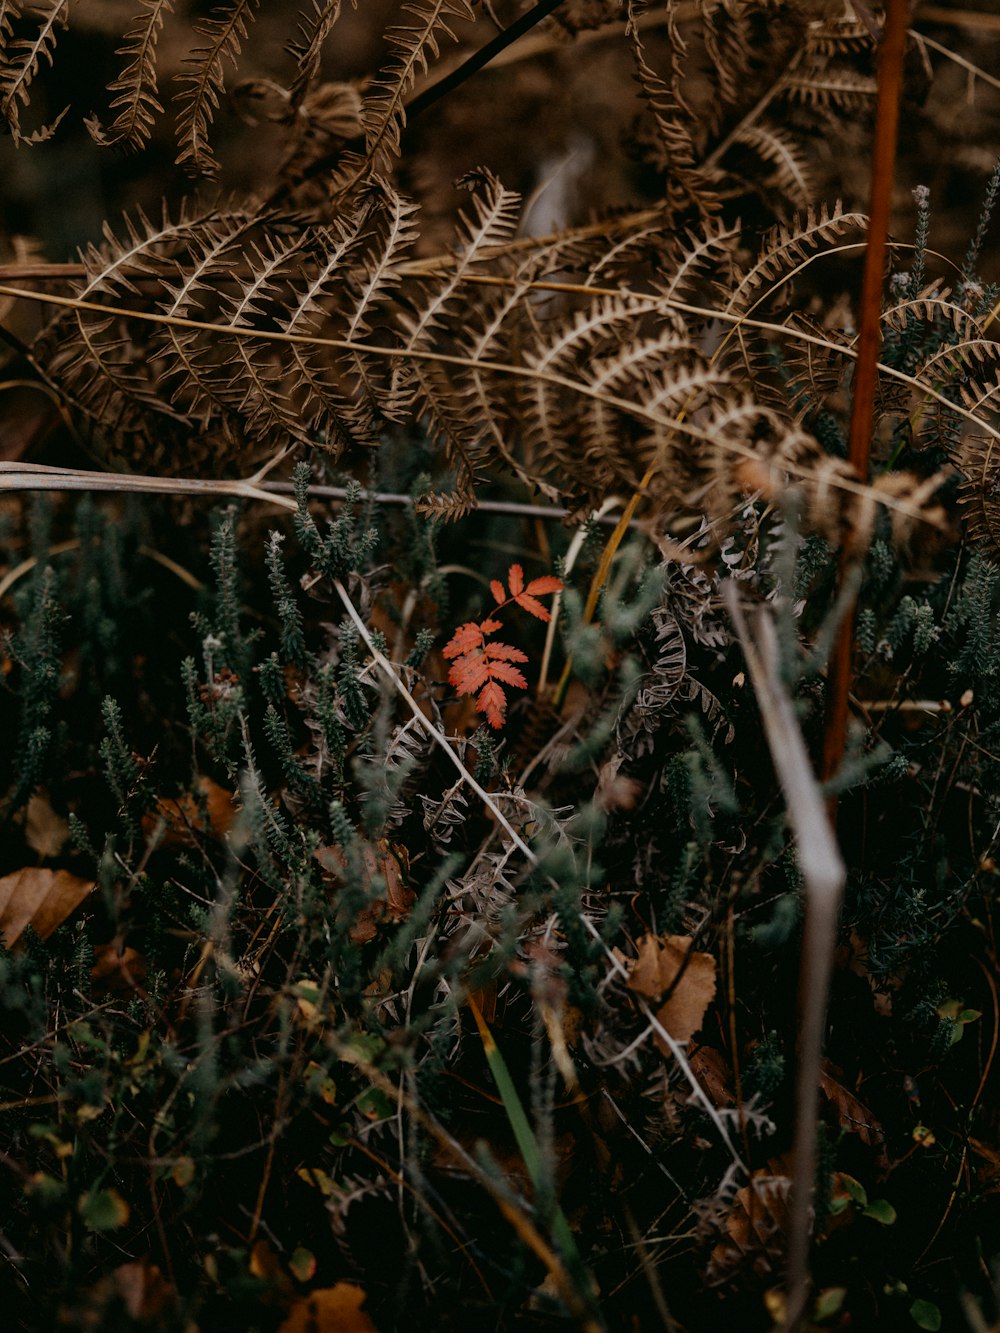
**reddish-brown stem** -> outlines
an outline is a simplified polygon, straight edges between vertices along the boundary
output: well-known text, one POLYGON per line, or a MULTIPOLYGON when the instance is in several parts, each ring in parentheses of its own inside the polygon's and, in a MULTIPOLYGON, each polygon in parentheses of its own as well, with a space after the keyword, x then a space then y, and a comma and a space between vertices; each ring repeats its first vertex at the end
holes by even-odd
MULTIPOLYGON (((868 478, 881 333, 881 311, 899 117, 908 16, 908 0, 887 0, 885 25, 879 50, 877 110, 873 148, 869 229, 859 315, 859 331, 849 436, 849 460, 862 481, 868 478)), ((822 766, 823 777, 828 780, 839 767, 845 747, 854 645, 854 619, 853 606, 845 616, 832 651, 828 672, 827 713, 822 766)), ((840 557, 842 580, 854 554, 845 549, 840 557)), ((830 801, 831 817, 836 813, 836 801, 830 801)))

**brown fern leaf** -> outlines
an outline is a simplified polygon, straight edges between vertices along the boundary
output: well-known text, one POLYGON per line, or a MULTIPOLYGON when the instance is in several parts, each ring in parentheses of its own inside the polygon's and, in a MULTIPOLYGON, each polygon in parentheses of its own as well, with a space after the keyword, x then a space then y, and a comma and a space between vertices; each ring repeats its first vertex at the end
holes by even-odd
POLYGON ((741 278, 732 292, 724 310, 730 313, 746 313, 754 305, 754 296, 766 285, 769 294, 800 264, 822 247, 831 245, 849 232, 866 228, 867 220, 863 214, 843 211, 839 202, 831 209, 824 203, 818 210, 810 208, 802 218, 787 226, 782 224, 771 230, 764 239, 757 261, 741 278))
POLYGON ((714 286, 726 288, 728 284, 725 280, 732 265, 734 255, 743 231, 738 223, 728 224, 720 220, 705 222, 700 232, 687 232, 675 258, 667 270, 668 276, 658 275, 653 282, 653 290, 668 301, 685 300, 705 279, 704 270, 709 267, 716 270, 709 275, 714 286))
POLYGON ((959 490, 959 503, 970 542, 983 546, 992 559, 1000 560, 1000 442, 988 435, 966 435, 952 452, 952 456, 963 477, 959 490))
POLYGON ((6 62, 7 50, 7 44, 12 36, 14 30, 13 26, 14 20, 21 12, 20 5, 15 3, 15 0, 0 0, 0 60, 6 62))
POLYGON ((208 142, 208 133, 224 89, 225 67, 227 61, 235 67, 260 0, 234 0, 231 5, 214 10, 212 16, 195 23, 195 31, 207 43, 194 49, 186 62, 189 71, 176 77, 183 87, 173 98, 178 108, 176 123, 180 151, 176 159, 177 165, 184 165, 191 173, 213 177, 220 168, 208 142))
MULTIPOLYGON (((434 281, 423 281, 424 303, 416 315, 400 312, 399 321, 405 333, 404 348, 417 356, 393 375, 396 393, 409 383, 415 395, 418 411, 423 413, 432 436, 441 442, 448 459, 459 466, 459 490, 465 490, 473 485, 482 456, 486 422, 469 412, 463 399, 464 392, 483 400, 484 386, 474 367, 455 378, 440 365, 421 360, 419 353, 434 350, 441 338, 449 335, 455 308, 467 299, 466 277, 478 273, 510 240, 518 221, 518 196, 507 190, 490 173, 473 173, 460 183, 472 192, 472 209, 461 216, 458 245, 454 266, 434 281)), ((477 346, 484 356, 490 355, 491 341, 480 338, 477 346)), ((511 313, 521 307, 508 306, 511 313)))
POLYGON ((399 268, 416 239, 415 206, 377 180, 359 198, 356 212, 342 223, 316 234, 324 239, 316 266, 304 270, 294 285, 281 326, 284 332, 338 337, 355 345, 351 350, 336 354, 295 345, 287 350, 289 373, 296 386, 304 421, 310 421, 310 430, 340 440, 375 444, 383 421, 404 419, 412 404, 412 393, 406 384, 398 384, 384 356, 370 356, 362 350, 374 322, 391 321, 390 309, 400 280, 399 268))
POLYGON ((735 137, 734 143, 749 148, 763 161, 774 169, 770 179, 757 180, 756 189, 774 187, 797 209, 806 208, 812 200, 813 194, 808 160, 798 139, 783 128, 764 122, 745 126, 735 137))
POLYGON ((3 60, 0 64, 0 111, 6 120, 15 143, 37 144, 50 139, 69 108, 64 108, 52 122, 37 130, 26 133, 22 128, 20 118, 21 109, 29 104, 32 84, 43 64, 52 65, 58 33, 68 25, 68 0, 35 0, 22 8, 6 10, 0 22, 0 32, 5 32, 3 60), (11 19, 16 16, 37 20, 39 26, 35 35, 11 40, 11 19))
POLYGON ((855 114, 868 108, 872 105, 877 90, 875 80, 848 69, 818 75, 808 72, 789 77, 784 86, 785 96, 790 102, 819 110, 834 110, 855 114))
MULTIPOLYGON (((226 364, 226 384, 218 386, 219 397, 251 424, 253 434, 265 441, 271 437, 309 441, 308 418, 291 390, 280 346, 235 336, 231 340, 232 352, 226 364)), ((230 325, 236 328, 258 328, 274 320, 274 311, 283 306, 290 286, 308 256, 313 237, 308 232, 296 230, 284 235, 267 234, 243 252, 250 269, 249 278, 223 308, 230 325)))
POLYGON ((972 315, 967 307, 949 299, 950 290, 937 283, 917 296, 887 308, 882 315, 882 322, 889 328, 901 332, 913 326, 924 327, 946 324, 950 327, 956 341, 973 342, 983 335, 982 323, 972 315))
MULTIPOLYGON (((848 334, 818 326, 806 316, 798 313, 785 321, 790 330, 801 330, 832 345, 827 347, 791 337, 787 341, 783 353, 784 381, 778 390, 784 401, 792 409, 798 422, 820 409, 834 404, 842 409, 845 385, 851 364, 848 358, 838 352, 837 347, 848 347, 853 340, 848 334)), ((756 387, 765 380, 765 375, 759 374, 757 365, 753 365, 749 372, 756 387)))
POLYGON ((751 24, 753 6, 714 5, 708 0, 698 0, 702 36, 715 82, 719 100, 724 107, 735 106, 744 97, 746 86, 754 64, 756 37, 751 24))
POLYGON ((104 145, 121 143, 132 149, 139 149, 149 141, 156 116, 163 113, 163 107, 159 101, 156 68, 157 44, 166 15, 173 11, 175 0, 141 0, 142 10, 125 33, 125 44, 115 53, 126 58, 128 62, 117 79, 108 85, 108 92, 120 94, 110 103, 110 110, 120 109, 116 118, 107 131, 102 128, 96 118, 86 121, 93 139, 104 145))
POLYGON ((456 521, 466 516, 476 505, 476 499, 473 493, 458 490, 450 493, 439 493, 429 492, 419 498, 415 505, 416 512, 425 517, 436 518, 444 522, 456 521))
POLYGON ((41 345, 53 345, 51 368, 90 415, 113 421, 123 412, 146 411, 188 421, 182 412, 175 412, 158 392, 150 350, 154 336, 148 325, 129 324, 126 312, 140 297, 139 283, 145 281, 159 285, 176 276, 191 243, 205 223, 188 219, 184 213, 173 223, 165 211, 160 225, 152 223, 139 209, 134 220, 126 215, 124 239, 119 239, 106 223, 104 246, 89 245, 82 255, 86 276, 75 293, 84 300, 108 306, 109 315, 80 310, 58 321, 42 336, 41 345))
MULTIPOLYGON (((533 376, 518 389, 518 403, 524 452, 531 470, 540 475, 566 469, 581 437, 581 426, 595 399, 588 393, 588 367, 604 356, 610 357, 649 314, 649 303, 634 295, 613 297, 602 295, 587 307, 561 320, 542 325, 524 348, 522 360, 533 376)), ((585 435, 599 448, 610 448, 617 435, 601 421, 591 424, 585 435)), ((617 437, 617 443, 623 446, 632 435, 631 429, 626 436, 617 437)), ((608 478, 608 468, 601 466, 601 485, 608 478)))
MULTIPOLYGON (((371 334, 371 323, 381 305, 400 284, 399 264, 408 256, 417 239, 417 206, 392 190, 383 182, 375 180, 370 188, 377 202, 376 213, 381 223, 374 245, 366 253, 346 329, 346 340, 358 343, 371 334)), ((363 353, 350 353, 349 359, 366 403, 373 406, 380 397, 368 360, 363 353)), ((389 419, 400 419, 410 398, 404 394, 396 401, 390 389, 389 395, 381 395, 380 411, 389 419)))
POLYGON ((299 37, 288 44, 286 50, 296 63, 296 73, 289 87, 291 106, 297 109, 303 102, 319 76, 323 47, 340 16, 343 0, 312 0, 311 10, 301 14, 298 27, 299 37))
POLYGON ((671 70, 669 84, 649 66, 639 34, 637 18, 646 6, 637 0, 628 0, 626 30, 631 42, 636 76, 644 101, 656 131, 656 136, 649 146, 649 157, 656 169, 665 174, 668 201, 678 212, 693 207, 703 218, 716 211, 719 203, 710 189, 710 176, 700 169, 693 133, 694 118, 682 92, 684 58, 687 50, 678 26, 676 0, 669 0, 664 13, 671 54, 671 70))
POLYGON ((458 39, 451 25, 456 21, 471 23, 475 21, 475 12, 468 0, 406 0, 401 11, 412 21, 387 30, 385 37, 394 54, 390 63, 373 82, 365 99, 362 115, 366 143, 365 170, 378 175, 388 174, 399 153, 402 129, 405 123, 405 100, 419 75, 427 71, 431 59, 439 56, 442 37, 457 43, 458 39))
MULTIPOLYGON (((160 304, 161 312, 171 319, 192 319, 211 323, 217 320, 220 283, 244 260, 259 221, 251 211, 218 215, 206 220, 190 241, 178 279, 165 282, 166 298, 160 304)), ((228 376, 221 373, 219 362, 225 353, 221 341, 209 342, 203 331, 168 325, 153 337, 162 358, 161 387, 175 407, 194 419, 207 419, 214 408, 225 412, 233 388, 228 376)))

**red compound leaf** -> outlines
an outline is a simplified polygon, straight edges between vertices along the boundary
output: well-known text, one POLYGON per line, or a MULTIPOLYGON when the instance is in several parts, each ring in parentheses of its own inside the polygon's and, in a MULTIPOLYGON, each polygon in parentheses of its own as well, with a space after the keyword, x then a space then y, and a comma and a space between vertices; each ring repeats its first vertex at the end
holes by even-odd
POLYGON ((459 657, 451 667, 449 673, 449 682, 459 694, 473 694, 491 678, 490 664, 481 652, 476 651, 459 657))
POLYGON ((484 646, 483 653, 487 658, 502 659, 509 661, 528 662, 528 657, 524 652, 507 644, 499 643, 491 643, 484 646))
POLYGON ((492 632, 492 628, 486 631, 486 625, 491 627, 494 623, 499 629, 499 622, 486 621, 482 626, 472 622, 466 623, 458 628, 449 642, 443 649, 443 655, 447 658, 457 657, 477 649, 481 649, 484 641, 485 632, 492 632))
POLYGON ((564 585, 562 580, 552 575, 546 575, 532 580, 526 587, 525 592, 536 596, 549 594, 560 591, 564 585))
MULTIPOLYGON (((501 630, 502 622, 491 615, 479 623, 470 622, 459 627, 443 651, 445 657, 454 660, 449 670, 448 681, 460 695, 476 695, 476 709, 485 715, 491 726, 498 729, 504 725, 507 703, 504 686, 526 690, 527 682, 523 674, 513 663, 527 663, 528 657, 522 650, 501 642, 487 643, 487 636, 501 630)), ((536 598, 556 592, 563 587, 562 581, 554 576, 542 576, 526 584, 522 567, 516 563, 509 567, 507 579, 510 594, 500 580, 490 580, 490 591, 499 610, 514 601, 524 610, 544 621, 552 619, 550 613, 536 598)))
POLYGON ((486 661, 490 677, 495 680, 501 681, 511 686, 523 689, 527 688, 527 682, 523 674, 515 667, 506 662, 500 661, 486 661))
POLYGON ((500 729, 504 725, 507 700, 502 685, 492 680, 482 689, 477 700, 477 710, 485 714, 490 725, 496 729, 500 729))

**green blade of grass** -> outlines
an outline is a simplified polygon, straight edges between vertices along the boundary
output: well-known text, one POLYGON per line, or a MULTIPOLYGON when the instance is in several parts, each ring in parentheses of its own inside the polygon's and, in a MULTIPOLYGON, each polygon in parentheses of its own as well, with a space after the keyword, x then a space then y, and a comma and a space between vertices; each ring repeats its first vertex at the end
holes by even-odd
MULTIPOLYGON (((536 1191, 543 1192, 545 1181, 541 1150, 505 1061, 475 999, 470 995, 467 1000, 480 1033, 487 1062, 530 1179, 536 1191)), ((551 1224, 552 1234, 581 1297, 603 1327, 596 1308, 592 1278, 581 1257, 567 1219, 558 1202, 552 1204, 551 1224)))

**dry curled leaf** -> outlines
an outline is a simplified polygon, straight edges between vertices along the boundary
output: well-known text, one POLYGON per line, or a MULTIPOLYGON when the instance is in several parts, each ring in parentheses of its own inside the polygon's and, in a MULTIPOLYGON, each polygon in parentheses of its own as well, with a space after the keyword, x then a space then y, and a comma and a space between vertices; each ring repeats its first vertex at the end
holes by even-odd
POLYGON ((68 821, 53 810, 47 793, 40 788, 30 799, 25 810, 25 840, 30 848, 42 857, 53 858, 59 855, 69 835, 68 821))
POLYGON ((175 799, 169 798, 160 800, 154 809, 143 818, 143 829, 148 837, 163 825, 163 842, 167 844, 193 846, 201 837, 208 836, 221 841, 231 829, 237 813, 234 795, 203 774, 195 782, 193 791, 175 799))
MULTIPOLYGON (((407 917, 416 895, 404 878, 408 873, 408 855, 405 848, 382 839, 375 845, 363 843, 361 847, 364 885, 369 889, 377 876, 381 877, 385 890, 384 896, 374 897, 358 914, 350 930, 350 940, 356 944, 366 944, 377 936, 380 922, 386 919, 397 922, 407 917)), ((314 857, 324 869, 337 880, 342 879, 347 868, 347 861, 340 847, 336 845, 317 849, 314 857)))
POLYGON ((144 956, 132 946, 122 946, 117 942, 113 941, 95 946, 91 977, 96 993, 128 994, 143 989, 146 974, 146 962, 144 956))
POLYGON ((790 1177, 781 1171, 779 1162, 772 1162, 766 1170, 755 1171, 749 1183, 737 1191, 722 1221, 720 1238, 712 1251, 706 1275, 711 1284, 745 1281, 755 1283, 781 1270, 784 1263, 789 1219, 790 1177))
POLYGON ((40 939, 47 939, 76 909, 96 886, 94 880, 85 880, 64 870, 28 867, 0 878, 0 932, 8 949, 18 940, 29 925, 40 939))
MULTIPOLYGON (((628 985, 636 993, 656 1001, 669 991, 667 999, 657 1010, 656 1017, 674 1040, 680 1042, 687 1041, 702 1025, 706 1012, 716 993, 716 961, 710 954, 692 949, 692 938, 685 936, 668 936, 662 938, 647 934, 638 943, 638 955, 631 968, 628 985)), ((658 1045, 665 1049, 665 1043, 657 1037, 658 1045)))
POLYGON ((376 1326, 363 1308, 366 1298, 364 1290, 352 1283, 338 1282, 333 1287, 316 1290, 293 1304, 288 1316, 280 1326, 279 1333, 378 1333, 376 1326))
POLYGON ((836 1114, 839 1127, 847 1132, 856 1134, 865 1145, 877 1149, 881 1159, 885 1159, 885 1135, 881 1125, 870 1110, 848 1089, 831 1074, 829 1063, 825 1062, 819 1076, 820 1088, 836 1114))
POLYGON ((732 1068, 723 1052, 713 1047, 703 1045, 689 1053, 688 1060, 691 1069, 700 1086, 714 1105, 720 1108, 729 1108, 735 1106, 737 1100, 732 1090, 733 1074, 732 1068))

